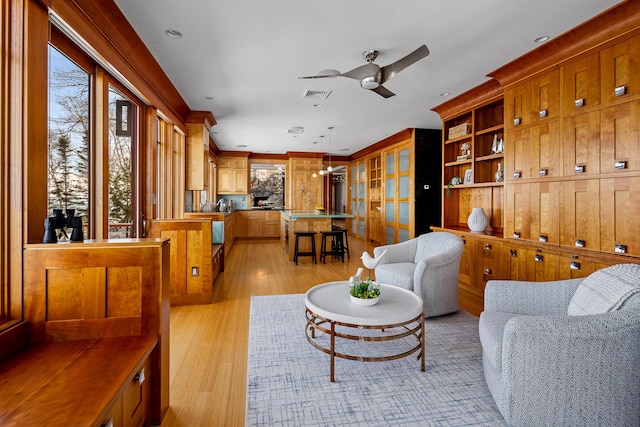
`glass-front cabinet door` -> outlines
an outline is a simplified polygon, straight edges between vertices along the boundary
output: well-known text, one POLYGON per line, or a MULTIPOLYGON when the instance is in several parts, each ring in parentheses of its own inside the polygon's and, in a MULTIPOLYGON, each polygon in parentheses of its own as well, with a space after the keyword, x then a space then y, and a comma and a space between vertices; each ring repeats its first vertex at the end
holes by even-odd
POLYGON ((351 213, 355 216, 351 219, 350 232, 354 235, 360 238, 364 238, 366 232, 365 221, 366 217, 365 204, 367 179, 366 172, 366 165, 364 161, 357 161, 350 164, 350 203, 351 213))
POLYGON ((412 181, 413 173, 413 146, 409 143, 385 152, 384 157, 385 184, 384 199, 385 244, 391 244, 406 241, 414 236, 414 225, 411 213, 414 208, 412 181))

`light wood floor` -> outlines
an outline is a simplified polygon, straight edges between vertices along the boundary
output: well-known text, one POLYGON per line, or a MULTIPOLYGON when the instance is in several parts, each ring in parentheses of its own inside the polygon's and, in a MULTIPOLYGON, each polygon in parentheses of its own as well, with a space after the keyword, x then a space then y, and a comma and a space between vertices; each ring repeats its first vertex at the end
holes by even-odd
POLYGON ((297 266, 289 261, 278 240, 236 240, 226 260, 225 272, 220 274, 213 285, 213 303, 208 305, 172 307, 170 326, 170 408, 162 424, 163 427, 226 426, 244 426, 250 297, 254 295, 265 295, 303 293, 316 284, 334 280, 345 280, 356 272, 357 268, 362 266, 360 256, 365 249, 372 255, 372 246, 354 238, 349 238, 351 257, 345 259, 345 264, 333 258, 325 264, 314 265, 310 257, 301 258, 297 266))

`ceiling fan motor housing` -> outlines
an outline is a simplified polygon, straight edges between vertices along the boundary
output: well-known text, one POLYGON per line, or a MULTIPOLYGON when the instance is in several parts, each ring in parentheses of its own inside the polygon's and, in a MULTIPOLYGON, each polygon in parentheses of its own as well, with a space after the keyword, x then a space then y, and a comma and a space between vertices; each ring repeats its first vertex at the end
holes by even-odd
POLYGON ((375 89, 379 87, 381 78, 381 72, 379 68, 378 71, 374 74, 365 77, 360 80, 361 87, 365 89, 375 89))

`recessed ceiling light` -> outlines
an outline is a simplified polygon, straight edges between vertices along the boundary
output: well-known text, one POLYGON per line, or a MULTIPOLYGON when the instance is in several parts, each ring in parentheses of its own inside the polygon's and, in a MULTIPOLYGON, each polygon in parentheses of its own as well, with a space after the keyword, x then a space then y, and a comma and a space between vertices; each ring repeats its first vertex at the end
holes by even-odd
POLYGON ((212 100, 215 99, 211 96, 206 96, 205 99, 208 100, 212 100))
POLYGON ((182 33, 180 31, 173 29, 169 29, 165 31, 165 35, 172 38, 180 38, 182 37, 182 33))
POLYGON ((446 97, 450 95, 450 93, 448 92, 444 92, 439 95, 442 97, 446 97))
POLYGON ((546 36, 541 36, 534 39, 534 42, 537 43, 543 43, 549 40, 550 38, 551 37, 544 35, 546 36))
POLYGON ((235 147, 239 148, 245 148, 249 147, 245 144, 240 144, 235 147))
POLYGON ((339 151, 345 152, 350 151, 350 149, 344 148, 340 149, 339 151))
POLYGON ((322 107, 322 104, 313 104, 313 107, 320 108, 318 107, 322 107))

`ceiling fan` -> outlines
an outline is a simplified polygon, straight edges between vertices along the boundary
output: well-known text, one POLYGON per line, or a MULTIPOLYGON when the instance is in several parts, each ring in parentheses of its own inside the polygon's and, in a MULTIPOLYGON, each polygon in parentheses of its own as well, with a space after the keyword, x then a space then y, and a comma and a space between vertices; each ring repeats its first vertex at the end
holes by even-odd
POLYGON ((367 63, 345 73, 341 73, 337 70, 333 69, 323 70, 314 76, 299 77, 299 79, 307 79, 330 78, 341 76, 359 80, 362 88, 370 90, 386 98, 396 95, 387 89, 382 85, 401 71, 429 54, 429 51, 425 44, 404 57, 388 65, 381 67, 373 62, 377 57, 380 51, 374 50, 368 50, 362 53, 367 63))

